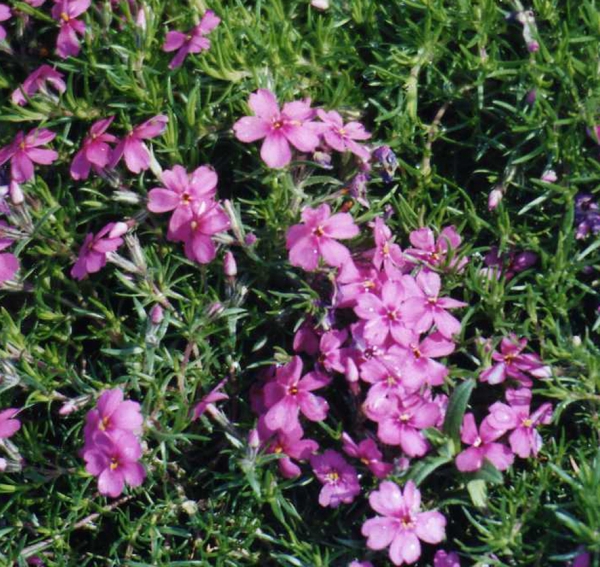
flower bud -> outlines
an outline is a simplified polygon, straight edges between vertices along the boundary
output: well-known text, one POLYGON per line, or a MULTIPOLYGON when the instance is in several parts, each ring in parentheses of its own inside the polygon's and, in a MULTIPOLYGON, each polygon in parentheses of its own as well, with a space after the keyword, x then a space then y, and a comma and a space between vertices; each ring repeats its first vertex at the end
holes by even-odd
POLYGON ((248 233, 245 238, 243 242, 247 245, 245 246, 252 246, 257 240, 257 238, 255 234, 253 233, 248 233))
POLYGON ((526 99, 527 104, 532 105, 534 104, 537 98, 537 90, 535 89, 531 89, 526 95, 526 99))
POLYGON ((9 193, 11 201, 15 205, 21 205, 24 201, 24 195, 20 186, 16 181, 11 181, 9 188, 9 193))
POLYGON ((164 316, 164 312, 163 309, 160 304, 155 304, 152 309, 150 313, 150 317, 151 321, 154 325, 159 325, 162 321, 164 316))
POLYGON ((557 181, 558 177, 556 173, 553 169, 548 169, 542 174, 541 179, 543 181, 551 183, 555 183, 557 181))
POLYGON ((319 10, 327 10, 329 7, 329 0, 311 0, 311 6, 319 10))
POLYGON ((226 276, 230 278, 234 278, 237 274, 237 265, 234 257, 232 251, 226 251, 224 258, 224 272, 226 276))
POLYGON ((496 209, 502 200, 504 193, 500 188, 494 188, 490 193, 488 197, 488 210, 492 211, 496 209))
POLYGON ((260 436, 257 429, 253 428, 249 433, 248 438, 248 446, 254 449, 258 448, 260 445, 260 436))

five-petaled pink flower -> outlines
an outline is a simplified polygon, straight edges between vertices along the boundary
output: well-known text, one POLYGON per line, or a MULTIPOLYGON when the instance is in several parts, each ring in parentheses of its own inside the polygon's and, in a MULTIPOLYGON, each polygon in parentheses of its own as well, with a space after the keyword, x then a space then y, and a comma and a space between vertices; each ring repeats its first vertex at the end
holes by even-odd
POLYGON ((186 34, 178 31, 170 31, 167 33, 166 40, 163 46, 163 51, 167 52, 178 51, 169 64, 169 69, 174 69, 180 66, 189 53, 198 53, 210 49, 210 40, 204 36, 210 32, 218 25, 221 20, 217 17, 213 11, 207 10, 199 24, 186 34))
POLYGON ((122 221, 117 223, 110 223, 103 227, 95 237, 93 233, 88 234, 80 250, 78 259, 71 270, 71 276, 76 279, 81 280, 89 274, 100 271, 107 264, 107 254, 116 250, 124 243, 121 237, 128 231, 128 225, 122 221))
POLYGON ((318 450, 319 446, 317 442, 311 439, 303 439, 304 432, 301 427, 298 427, 286 432, 279 430, 276 439, 269 446, 266 452, 281 455, 278 461, 279 470, 284 478, 293 478, 301 475, 301 468, 291 460, 306 461, 318 450))
POLYGON ((446 519, 442 514, 436 511, 421 512, 421 496, 413 481, 407 481, 403 492, 398 485, 390 481, 384 481, 380 485, 378 490, 371 493, 369 497, 369 503, 372 509, 381 515, 366 521, 362 528, 362 534, 368 538, 367 545, 370 549, 381 550, 390 547, 389 556, 394 565, 410 564, 416 562, 421 554, 421 545, 419 540, 433 544, 440 543, 445 537, 446 519))
POLYGON ((182 165, 175 165, 172 170, 165 170, 162 175, 162 182, 164 186, 151 189, 148 195, 148 208, 151 212, 160 213, 173 211, 169 225, 169 238, 174 238, 183 225, 187 225, 191 222, 194 215, 193 208, 198 206, 203 201, 210 201, 215 197, 217 181, 217 174, 211 167, 203 166, 196 169, 192 174, 188 174, 182 165))
POLYGON ((462 241, 460 236, 454 226, 444 227, 436 241, 433 230, 425 227, 411 232, 409 236, 410 241, 414 248, 405 249, 405 255, 411 259, 418 260, 430 266, 442 267, 448 260, 449 254, 453 254, 449 267, 459 270, 463 268, 468 260, 465 258, 459 260, 456 256, 457 251, 462 241))
POLYGON ((137 174, 150 167, 151 159, 150 151, 142 140, 154 138, 160 135, 165 131, 168 117, 163 115, 158 115, 133 128, 119 143, 114 150, 111 158, 110 167, 115 167, 123 155, 127 167, 131 172, 137 174))
POLYGON ((28 181, 34 177, 34 168, 33 163, 48 165, 52 163, 58 158, 58 154, 53 150, 39 148, 49 143, 55 138, 56 134, 46 129, 33 129, 26 135, 22 132, 18 133, 12 143, 0 150, 0 166, 10 159, 11 163, 11 178, 18 183, 22 183, 28 181))
POLYGON ((370 156, 369 150, 362 145, 356 142, 356 140, 366 140, 370 138, 371 134, 365 130, 364 126, 356 121, 350 122, 344 125, 343 120, 339 113, 335 111, 325 111, 319 108, 316 113, 323 123, 323 125, 320 129, 326 143, 335 150, 341 152, 349 151, 353 153, 364 161, 368 161, 370 156))
POLYGON ((259 89, 256 93, 250 94, 249 105, 256 116, 247 116, 240 119, 234 124, 234 131, 237 138, 243 142, 253 142, 264 138, 261 150, 261 157, 270 168, 282 168, 290 162, 292 157, 290 144, 302 152, 313 152, 319 144, 318 130, 314 123, 310 122, 314 115, 314 110, 310 108, 310 99, 286 103, 280 111, 276 97, 271 91, 264 89, 259 89))
POLYGON ((88 135, 84 140, 82 147, 75 156, 71 165, 70 172, 72 178, 76 180, 87 179, 92 168, 99 174, 109 163, 111 156, 111 151, 110 143, 116 143, 118 140, 114 135, 105 133, 114 119, 114 116, 108 118, 97 121, 91 127, 88 135))
POLYGON ((357 474, 355 469, 345 461, 343 457, 338 452, 328 449, 321 455, 316 455, 312 456, 310 461, 314 472, 319 481, 323 484, 319 496, 319 504, 324 507, 328 507, 336 508, 342 503, 351 503, 360 492, 360 487, 357 474))
POLYGON ((347 213, 339 213, 332 215, 328 204, 322 204, 317 209, 304 208, 301 215, 303 223, 294 225, 288 229, 286 237, 286 246, 289 251, 289 259, 291 264, 309 271, 315 270, 318 266, 319 258, 323 258, 326 264, 337 267, 350 259, 350 253, 348 249, 337 241, 337 239, 350 239, 359 234, 359 228, 354 223, 352 216, 347 213))
POLYGON ((60 23, 60 29, 57 41, 57 53, 61 58, 65 58, 78 55, 80 50, 80 42, 77 34, 83 36, 87 27, 84 22, 75 18, 85 13, 91 4, 91 0, 55 0, 55 4, 52 9, 52 17, 60 23))
POLYGON ((0 412, 0 439, 6 439, 12 436, 19 430, 21 426, 21 422, 14 417, 19 413, 19 410, 14 408, 8 408, 0 412))
POLYGON ((143 465, 138 462, 142 454, 142 448, 137 438, 129 431, 120 429, 115 431, 110 435, 101 432, 94 438, 94 444, 84 451, 83 456, 86 463, 86 470, 91 474, 98 477, 98 489, 100 493, 114 498, 119 496, 123 491, 125 484, 134 487, 140 486, 146 475, 143 465))
MULTIPOLYGON (((0 22, 6 21, 10 19, 12 15, 10 8, 4 4, 0 4, 0 22)), ((3 41, 6 37, 6 31, 4 27, 0 24, 0 41, 3 41)))
POLYGON ((440 549, 436 553, 434 557, 434 567, 460 567, 460 560, 458 554, 455 552, 451 552, 449 553, 444 550, 440 549))
POLYGON ((461 441, 471 446, 460 453, 456 458, 456 467, 462 472, 469 472, 478 470, 483 466, 485 458, 500 471, 508 469, 514 461, 514 456, 505 444, 494 442, 505 433, 507 429, 495 429, 485 418, 483 421, 478 432, 473 413, 467 413, 464 418, 461 430, 461 441))
POLYGON ((367 438, 357 444, 354 441, 345 431, 342 435, 343 449, 345 453, 352 457, 359 459, 377 478, 384 478, 388 476, 393 469, 393 465, 382 460, 383 456, 376 443, 373 439, 367 438))
POLYGON ((46 85, 47 83, 54 87, 60 93, 66 92, 66 85, 63 79, 63 74, 57 71, 48 65, 41 65, 26 78, 22 85, 17 88, 11 95, 12 102, 19 105, 25 105, 28 99, 38 92, 47 93, 48 91, 46 85))
MULTIPOLYGON (((0 285, 13 278, 19 268, 19 263, 17 258, 13 253, 4 252, 0 254, 0 285)), ((0 220, 0 251, 4 250, 13 243, 13 239, 4 234, 4 229, 9 228, 6 222, 0 220)))
POLYGON ((264 391, 264 397, 268 410, 265 416, 265 425, 273 431, 280 430, 287 432, 299 427, 299 421, 298 417, 300 412, 311 421, 321 421, 326 417, 328 410, 328 405, 325 399, 314 395, 312 391, 327 386, 331 379, 318 371, 311 372, 302 377, 303 364, 300 356, 294 356, 291 361, 277 369, 275 379, 266 384, 264 391))

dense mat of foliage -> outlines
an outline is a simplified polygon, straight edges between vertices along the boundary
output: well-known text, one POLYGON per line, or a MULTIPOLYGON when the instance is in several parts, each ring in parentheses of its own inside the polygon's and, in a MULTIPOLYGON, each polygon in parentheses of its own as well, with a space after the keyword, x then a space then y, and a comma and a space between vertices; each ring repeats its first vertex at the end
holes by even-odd
POLYGON ((600 6, 595 0, 534 0, 531 5, 499 0, 149 0, 4 0, 0 5, 0 281, 0 565, 358 566, 415 563, 421 565, 598 565, 600 554, 600 353, 599 270, 600 6))

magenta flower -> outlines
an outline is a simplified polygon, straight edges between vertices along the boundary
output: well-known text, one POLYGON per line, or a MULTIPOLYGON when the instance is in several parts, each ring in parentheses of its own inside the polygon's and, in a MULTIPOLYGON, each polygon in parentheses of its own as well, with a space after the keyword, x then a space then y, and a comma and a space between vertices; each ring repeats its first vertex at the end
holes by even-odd
POLYGON ((373 230, 376 247, 373 256, 373 265, 379 270, 383 267, 387 275, 396 279, 402 274, 402 269, 406 263, 400 246, 393 241, 392 232, 381 217, 376 217, 373 230))
POLYGON ((14 417, 19 413, 20 410, 13 408, 8 408, 0 412, 0 439, 6 439, 11 437, 19 430, 21 426, 21 422, 14 417))
POLYGON ((124 430, 116 430, 110 435, 101 433, 95 437, 94 444, 86 450, 84 450, 83 457, 86 462, 86 470, 91 474, 98 477, 98 489, 101 494, 116 498, 123 492, 125 484, 134 487, 140 486, 145 478, 146 474, 143 465, 138 462, 142 455, 142 451, 139 441, 131 432, 124 430))
POLYGON ((531 387, 533 383, 527 374, 537 378, 547 378, 552 374, 549 366, 543 364, 539 356, 535 354, 528 353, 522 354, 527 345, 527 338, 518 339, 516 335, 511 334, 507 337, 503 338, 500 344, 500 352, 494 351, 491 358, 497 363, 485 370, 480 375, 480 380, 493 385, 501 383, 505 381, 507 377, 517 380, 525 387, 531 387))
POLYGON ((105 133, 113 121, 114 116, 97 121, 91 126, 89 134, 84 140, 82 147, 75 156, 71 165, 70 172, 72 178, 76 180, 87 179, 93 166, 95 173, 100 173, 109 163, 112 149, 109 145, 118 141, 114 135, 105 133))
MULTIPOLYGON (((414 248, 409 248, 404 253, 411 259, 420 261, 431 266, 440 267, 447 262, 449 254, 455 255, 462 241, 460 236, 453 225, 443 229, 436 241, 433 232, 430 228, 421 228, 410 233, 409 237, 410 241, 414 248)), ((449 267, 454 268, 458 270, 462 269, 467 262, 466 258, 460 260, 454 256, 451 261, 449 267)))
POLYGON ((304 352, 312 356, 316 355, 319 351, 320 347, 320 341, 319 336, 316 331, 313 324, 309 320, 305 320, 296 332, 294 336, 293 345, 294 352, 304 352))
POLYGON ((93 445, 97 434, 105 432, 111 435, 120 430, 129 432, 133 434, 137 434, 141 433, 143 422, 143 418, 141 411, 140 404, 136 402, 124 399, 123 391, 118 388, 105 391, 99 398, 95 409, 89 411, 86 417, 86 424, 84 430, 85 443, 86 447, 93 445))
POLYGON ((256 116, 247 116, 238 120, 233 127, 237 139, 247 143, 256 141, 264 138, 261 150, 261 157, 270 168, 282 168, 290 162, 292 157, 290 143, 301 152, 313 152, 319 144, 319 138, 316 125, 310 121, 314 116, 314 111, 310 107, 310 99, 288 103, 280 110, 276 97, 270 90, 260 89, 256 93, 250 94, 249 105, 256 116))
POLYGON ((348 338, 348 334, 346 330, 332 330, 325 333, 321 336, 319 346, 321 355, 318 358, 318 362, 329 372, 336 371, 343 374, 345 370, 344 357, 344 349, 341 348, 343 344, 348 338))
POLYGON ((203 397, 199 403, 195 406, 192 415, 192 420, 196 420, 205 412, 209 405, 221 401, 225 400, 229 398, 229 396, 221 391, 227 381, 227 377, 217 384, 217 386, 210 391, 207 395, 203 397))
POLYGON ((78 35, 84 36, 86 30, 86 26, 84 22, 75 18, 85 13, 91 4, 91 0, 54 0, 55 4, 52 9, 52 17, 60 23, 60 29, 57 41, 57 53, 62 59, 72 56, 78 56, 80 49, 80 44, 78 35))
POLYGON ((278 431, 276 440, 268 447, 267 452, 282 455, 278 462, 279 469, 282 475, 286 478, 293 478, 298 476, 302 473, 300 467, 291 460, 305 461, 318 451, 319 446, 316 441, 309 439, 302 439, 304 433, 301 427, 297 427, 287 432, 278 431))
MULTIPOLYGON (((19 269, 19 262, 15 255, 11 253, 3 252, 5 253, 0 253, 0 286, 6 281, 11 280, 19 269)), ((13 243, 13 239, 4 235, 4 229, 9 228, 6 222, 0 220, 0 251, 5 249, 13 243)))
POLYGON ((216 247, 211 237, 215 234, 225 231, 230 227, 230 219, 218 203, 209 203, 201 200, 191 207, 191 217, 189 222, 177 228, 176 232, 168 234, 168 240, 183 241, 185 253, 187 258, 200 264, 210 263, 216 257, 216 247))
MULTIPOLYGON (((360 561, 356 560, 351 562, 348 566, 349 567, 374 567, 372 563, 369 561, 360 561)), ((313 0, 314 3, 317 0, 313 0)))
POLYGON ((106 265, 107 259, 107 253, 116 251, 123 243, 122 236, 127 232, 128 228, 127 224, 123 222, 110 223, 100 230, 96 236, 92 233, 88 234, 80 250, 78 259, 71 270, 71 277, 80 280, 84 279, 88 274, 98 272, 106 265))
POLYGON ((539 407, 534 413, 530 415, 530 406, 532 394, 529 389, 524 388, 517 390, 507 390, 506 395, 509 405, 498 402, 490 406, 490 415, 485 419, 493 428, 506 431, 513 430, 509 436, 509 442, 513 452, 522 458, 536 457, 543 444, 542 439, 536 428, 540 425, 546 425, 550 423, 552 418, 552 407, 550 403, 546 403, 539 407))
POLYGON ((43 149, 39 147, 47 144, 55 138, 56 134, 46 129, 33 129, 26 135, 22 132, 18 133, 12 143, 0 150, 0 165, 5 164, 10 158, 11 164, 11 178, 18 183, 23 183, 33 178, 34 174, 34 168, 33 163, 48 165, 54 162, 58 157, 57 152, 47 149, 43 149))
POLYGON ((42 65, 30 74, 25 80, 22 85, 15 90, 11 96, 12 102, 22 106, 26 104, 27 98, 31 98, 35 94, 40 91, 45 94, 49 93, 46 84, 50 84, 53 87, 60 93, 66 92, 66 85, 63 79, 63 74, 57 71, 48 65, 42 65))
POLYGON ((288 432, 299 427, 298 417, 300 412, 311 421, 320 421, 325 419, 329 408, 325 399, 314 395, 312 391, 326 386, 330 383, 330 378, 318 372, 310 372, 301 378, 303 367, 300 356, 295 356, 287 364, 277 369, 274 380, 266 384, 264 391, 264 397, 268 410, 265 416, 265 425, 273 431, 280 430, 288 432))
POLYGON ((376 443, 373 439, 368 438, 356 444, 350 436, 345 432, 342 434, 343 450, 349 456, 359 459, 377 478, 384 478, 388 476, 393 469, 393 465, 389 463, 383 462, 383 456, 376 443))
POLYGON ((160 135, 165 131, 168 117, 163 115, 158 115, 137 126, 124 137, 114 149, 110 164, 110 168, 115 167, 123 155, 127 168, 133 173, 139 174, 142 170, 146 170, 150 167, 151 159, 150 152, 143 141, 154 138, 160 135))
POLYGON ((418 396, 413 396, 404 400, 396 399, 379 418, 377 436, 384 443, 391 445, 400 445, 405 454, 411 457, 421 457, 429 450, 429 444, 420 430, 435 426, 438 420, 440 409, 435 403, 426 401, 418 396))
POLYGON ((321 257, 328 266, 338 267, 350 259, 350 251, 336 240, 341 239, 349 239, 358 235, 360 229, 354 223, 352 216, 347 213, 339 213, 332 215, 328 204, 322 204, 317 209, 304 208, 301 215, 303 223, 294 225, 288 229, 286 237, 286 247, 289 251, 289 259, 291 264, 309 271, 315 270, 321 257))
POLYGON ((499 470, 503 471, 509 468, 512 464, 514 460, 514 456, 508 448, 503 444, 494 442, 505 433, 506 429, 496 429, 489 424, 486 420, 483 421, 478 433, 473 413, 469 413, 464 416, 463 423, 461 429, 461 440, 466 444, 472 446, 461 452, 456 458, 456 465, 459 471, 464 472, 469 472, 479 470, 483 465, 485 458, 499 470))
POLYGON ((339 308, 354 307, 359 296, 369 293, 375 294, 379 294, 381 289, 382 284, 379 271, 372 266, 358 266, 350 259, 340 266, 336 281, 338 288, 338 292, 335 298, 335 306, 339 308))
POLYGON ((172 170, 165 170, 162 175, 162 182, 164 186, 151 189, 148 195, 148 209, 153 212, 158 213, 173 211, 169 226, 169 239, 173 237, 183 226, 189 225, 193 217, 193 207, 198 205, 204 201, 209 202, 214 198, 218 179, 215 171, 207 166, 202 166, 196 169, 192 174, 188 174, 182 165, 175 165, 172 170))
POLYGON ((456 552, 452 552, 448 553, 444 550, 439 549, 436 553, 434 557, 434 567, 460 567, 460 560, 458 555, 456 552))
MULTIPOLYGON (((12 15, 10 8, 4 4, 0 4, 0 22, 6 21, 10 19, 12 15)), ((0 25, 0 41, 3 41, 6 37, 7 33, 4 27, 0 25)))
POLYGON ((421 271, 416 278, 416 282, 422 294, 408 298, 399 309, 405 325, 420 333, 428 331, 434 323, 439 331, 445 338, 450 338, 461 330, 461 323, 445 310, 467 306, 466 303, 451 298, 439 297, 441 282, 440 276, 436 273, 428 271, 421 271))
POLYGON ((360 487, 357 474, 355 469, 345 461, 341 454, 333 450, 327 450, 321 455, 315 455, 311 457, 310 462, 316 477, 323 484, 319 496, 319 504, 324 507, 328 507, 336 508, 342 503, 351 503, 360 492, 360 487))
POLYGON ((372 509, 380 515, 368 520, 363 524, 362 533, 367 539, 367 546, 374 550, 381 550, 389 546, 389 557, 394 565, 410 564, 416 562, 421 554, 421 547, 420 540, 432 544, 439 544, 445 537, 446 519, 442 514, 436 511, 421 512, 421 497, 420 492, 412 481, 407 482, 403 491, 392 481, 383 481, 380 485, 378 490, 371 493, 369 497, 369 502, 372 509))
POLYGON ((212 10, 207 10, 199 24, 186 34, 178 31, 171 31, 167 33, 165 42, 163 46, 163 51, 167 52, 178 51, 169 64, 169 69, 174 69, 180 66, 189 53, 198 53, 210 49, 210 40, 204 36, 213 30, 221 21, 212 10))
POLYGON ((365 140, 370 138, 371 134, 365 130, 364 126, 358 122, 350 122, 344 125, 342 118, 337 111, 331 111, 327 112, 321 109, 317 109, 317 114, 324 126, 321 131, 325 141, 330 147, 337 151, 341 152, 350 151, 364 161, 368 161, 370 156, 369 150, 362 145, 357 143, 356 140, 365 140))

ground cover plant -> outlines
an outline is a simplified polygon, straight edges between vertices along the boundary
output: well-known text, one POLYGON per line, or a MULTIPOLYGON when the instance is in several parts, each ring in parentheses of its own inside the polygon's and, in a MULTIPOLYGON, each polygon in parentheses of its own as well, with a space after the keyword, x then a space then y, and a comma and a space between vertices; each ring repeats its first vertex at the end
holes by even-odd
POLYGON ((0 565, 119 565, 448 566, 599 565, 600 552, 599 360, 600 174, 600 6, 594 1, 396 0, 173 0, 2 0, 0 18, 0 565))

